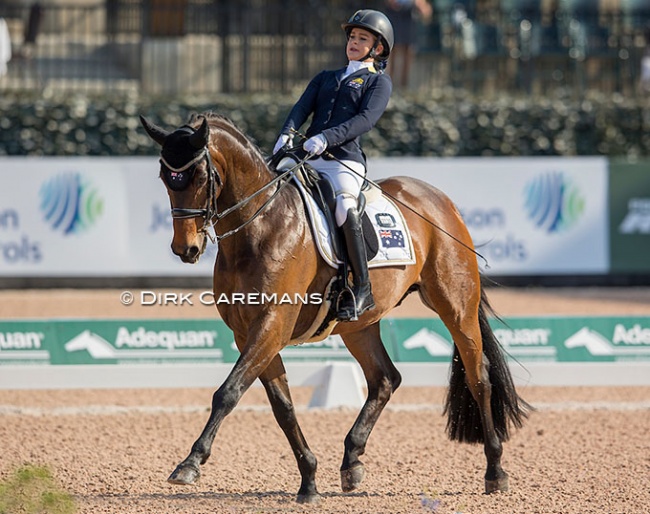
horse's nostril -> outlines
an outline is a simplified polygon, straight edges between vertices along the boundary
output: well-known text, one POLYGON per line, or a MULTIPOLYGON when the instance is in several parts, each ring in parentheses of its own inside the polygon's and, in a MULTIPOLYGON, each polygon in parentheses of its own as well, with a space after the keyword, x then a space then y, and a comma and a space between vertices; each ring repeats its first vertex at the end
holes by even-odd
POLYGON ((172 244, 172 249, 173 253, 181 258, 185 262, 195 262, 198 258, 201 252, 200 246, 194 245, 181 245, 177 246, 172 244))

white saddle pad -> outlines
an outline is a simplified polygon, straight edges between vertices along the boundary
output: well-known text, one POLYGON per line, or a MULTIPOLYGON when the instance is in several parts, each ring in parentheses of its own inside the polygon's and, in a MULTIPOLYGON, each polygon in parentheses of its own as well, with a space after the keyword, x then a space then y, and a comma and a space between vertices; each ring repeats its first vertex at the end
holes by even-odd
MULTIPOLYGON (((382 194, 371 199, 367 198, 368 202, 365 209, 376 233, 378 242, 378 253, 369 263, 369 268, 397 265, 409 265, 415 263, 413 247, 410 233, 401 212, 391 200, 382 194)), ((305 189, 300 180, 294 179, 301 193, 309 214, 315 241, 319 252, 328 265, 337 268, 342 262, 334 252, 332 244, 332 237, 325 216, 313 198, 305 189)))

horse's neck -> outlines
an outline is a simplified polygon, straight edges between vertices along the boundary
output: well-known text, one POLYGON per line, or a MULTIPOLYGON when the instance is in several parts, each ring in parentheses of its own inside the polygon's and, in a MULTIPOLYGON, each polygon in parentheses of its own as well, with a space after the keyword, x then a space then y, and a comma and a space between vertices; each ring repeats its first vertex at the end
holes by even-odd
POLYGON ((226 187, 232 202, 240 202, 249 197, 261 189, 272 180, 273 177, 263 161, 259 161, 255 159, 246 158, 233 161, 233 162, 227 173, 226 182, 226 187))
POLYGON ((224 188, 218 199, 219 212, 237 205, 240 206, 227 217, 240 223, 253 215, 267 199, 275 188, 270 188, 249 200, 257 192, 264 188, 274 177, 262 157, 257 152, 253 153, 249 148, 242 147, 235 150, 224 148, 220 152, 223 157, 223 175, 224 188))

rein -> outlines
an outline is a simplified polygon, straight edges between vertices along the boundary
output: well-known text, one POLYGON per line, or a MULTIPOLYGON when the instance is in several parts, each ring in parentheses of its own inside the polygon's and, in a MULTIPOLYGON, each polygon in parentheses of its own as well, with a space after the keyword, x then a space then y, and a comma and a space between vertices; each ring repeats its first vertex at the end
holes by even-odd
POLYGON ((172 219, 189 219, 202 216, 204 222, 199 232, 205 233, 212 243, 216 243, 238 232, 255 220, 289 182, 286 178, 294 173, 299 164, 285 171, 247 197, 221 212, 217 212, 217 198, 216 184, 222 189, 224 184, 206 146, 201 154, 180 168, 176 169, 169 166, 161 155, 161 162, 174 172, 184 171, 199 162, 201 158, 205 158, 208 166, 208 190, 205 208, 200 209, 194 208, 171 208, 172 219), (216 232, 215 227, 218 221, 235 211, 239 209, 276 184, 278 184, 277 189, 251 217, 235 228, 219 236, 216 232), (215 232, 213 236, 208 230, 211 225, 215 232))

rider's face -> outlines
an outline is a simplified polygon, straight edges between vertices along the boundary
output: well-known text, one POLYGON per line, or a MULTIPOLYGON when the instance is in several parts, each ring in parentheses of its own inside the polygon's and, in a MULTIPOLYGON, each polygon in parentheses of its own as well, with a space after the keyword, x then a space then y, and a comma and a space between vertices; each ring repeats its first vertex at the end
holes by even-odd
MULTIPOLYGON (((371 50, 376 41, 377 37, 367 30, 359 28, 353 28, 351 29, 346 48, 346 54, 349 60, 362 60, 371 50)), ((384 50, 380 43, 377 47, 377 54, 380 54, 384 50)), ((368 58, 367 60, 372 60, 372 58, 368 58)))

